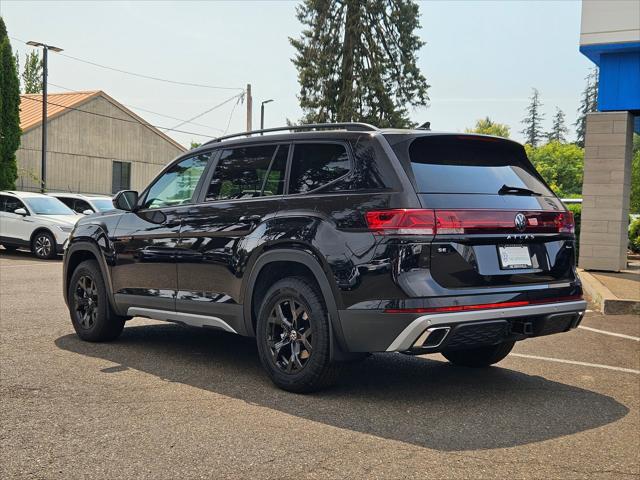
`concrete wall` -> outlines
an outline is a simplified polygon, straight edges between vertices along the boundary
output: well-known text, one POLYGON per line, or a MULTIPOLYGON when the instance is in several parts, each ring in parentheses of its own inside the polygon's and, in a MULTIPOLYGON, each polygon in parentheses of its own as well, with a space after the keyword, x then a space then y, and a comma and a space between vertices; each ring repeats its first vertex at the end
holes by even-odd
MULTIPOLYGON (((75 111, 70 111, 48 122, 47 191, 69 191, 87 193, 112 194, 112 161, 131 162, 131 189, 142 190, 165 165, 183 151, 179 148, 119 108, 103 97, 97 97, 79 107, 85 111, 127 120, 123 121, 75 111)), ((16 188, 22 190, 40 190, 41 130, 40 126, 23 134, 17 156, 19 173, 16 188)))
POLYGON ((623 42, 635 42, 640 41, 640 1, 636 0, 590 0, 582 2, 582 10, 580 44, 585 45, 618 43, 623 42))
POLYGON ((584 173, 579 265, 582 269, 616 271, 626 268, 627 235, 630 198, 633 121, 633 116, 627 112, 598 112, 588 114, 585 146, 584 173))

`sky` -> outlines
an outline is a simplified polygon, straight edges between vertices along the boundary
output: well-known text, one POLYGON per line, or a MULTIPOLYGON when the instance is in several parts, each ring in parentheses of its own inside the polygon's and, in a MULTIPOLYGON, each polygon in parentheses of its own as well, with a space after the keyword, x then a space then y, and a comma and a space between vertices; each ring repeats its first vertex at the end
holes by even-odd
MULTIPOLYGON (((290 60, 295 55, 287 37, 298 37, 301 27, 295 16, 296 1, 174 2, 62 2, 40 2, 0 0, 0 14, 4 18, 13 46, 23 61, 25 53, 33 49, 20 41, 34 40, 64 48, 62 54, 49 53, 49 91, 102 90, 156 126, 179 129, 190 133, 166 132, 181 143, 200 142, 226 131, 233 133, 245 130, 246 107, 234 99, 195 120, 198 125, 184 123, 165 116, 188 120, 237 95, 249 83, 253 86, 253 128, 259 128, 260 101, 274 99, 265 108, 265 127, 274 127, 302 117, 297 98, 299 91, 296 70, 290 60), (131 72, 181 82, 203 84, 226 89, 177 85, 126 75, 74 60, 68 56, 131 72)), ((429 106, 410 110, 413 122, 431 121, 433 131, 463 131, 485 116, 510 126, 512 138, 523 141, 521 122, 533 87, 540 89, 547 129, 557 106, 565 112, 571 138, 581 93, 592 63, 578 51, 581 1, 420 1, 421 27, 417 33, 426 43, 419 53, 418 65, 429 83, 429 106)))

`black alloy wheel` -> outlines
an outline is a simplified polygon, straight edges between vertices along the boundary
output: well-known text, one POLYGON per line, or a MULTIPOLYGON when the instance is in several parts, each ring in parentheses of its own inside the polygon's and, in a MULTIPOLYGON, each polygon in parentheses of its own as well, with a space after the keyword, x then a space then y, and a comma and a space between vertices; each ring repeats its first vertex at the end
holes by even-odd
POLYGON ((74 311, 78 325, 84 329, 91 329, 96 322, 98 313, 98 291, 95 283, 91 277, 84 275, 77 280, 74 292, 74 311))
POLYGON ((267 322, 268 326, 267 339, 273 362, 277 368, 286 373, 294 373, 303 369, 311 357, 313 350, 312 328, 309 315, 304 306, 292 298, 279 301, 273 308, 267 322))

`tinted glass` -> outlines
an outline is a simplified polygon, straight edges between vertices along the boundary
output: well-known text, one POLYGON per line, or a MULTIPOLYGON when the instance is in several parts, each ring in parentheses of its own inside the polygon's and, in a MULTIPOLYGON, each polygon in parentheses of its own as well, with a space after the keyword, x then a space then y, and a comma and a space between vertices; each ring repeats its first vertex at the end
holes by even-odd
POLYGON ((269 171, 264 182, 263 195, 266 196, 283 194, 284 190, 284 186, 289 147, 288 145, 280 145, 273 160, 269 171))
POLYGON ((260 196, 265 178, 277 148, 277 144, 264 146, 246 147, 223 150, 210 183, 206 197, 207 201, 231 199, 248 198, 260 196))
POLYGON ((56 198, 70 208, 73 209, 74 204, 74 200, 73 198, 59 197, 54 197, 56 198))
POLYGON ((105 211, 112 210, 116 207, 113 206, 112 199, 108 199, 96 198, 91 200, 93 201, 92 202, 99 212, 100 211, 105 211))
POLYGON ((350 168, 350 162, 345 148, 342 144, 320 143, 295 144, 292 162, 289 193, 302 193, 314 190, 346 174, 350 168))
POLYGON ((200 178, 207 164, 210 154, 203 154, 197 156, 188 158, 174 165, 161 176, 152 186, 149 190, 145 199, 144 208, 159 208, 190 203, 200 178))
POLYGON ((2 205, 2 211, 13 213, 16 209, 21 208, 25 208, 25 205, 21 201, 14 197, 7 196, 3 196, 0 201, 0 205, 2 205))
POLYGON ((74 210, 79 213, 84 213, 84 211, 89 210, 93 211, 93 209, 87 202, 82 200, 76 199, 74 206, 74 210))
POLYGON ((538 177, 533 167, 528 160, 523 147, 512 142, 452 135, 440 137, 424 137, 415 139, 409 148, 410 161, 419 193, 454 193, 497 194, 503 185, 529 189, 544 195, 553 195, 538 177))
POLYGON ((74 212, 63 203, 57 199, 52 197, 30 197, 23 200, 35 214, 48 215, 74 215, 74 212))

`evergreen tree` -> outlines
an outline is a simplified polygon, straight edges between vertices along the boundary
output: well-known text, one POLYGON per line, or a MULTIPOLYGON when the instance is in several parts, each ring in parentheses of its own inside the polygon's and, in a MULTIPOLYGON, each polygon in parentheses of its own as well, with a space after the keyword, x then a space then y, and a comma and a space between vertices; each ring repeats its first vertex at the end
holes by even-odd
POLYGON ((15 188, 15 181, 17 177, 17 169, 15 153, 19 146, 21 133, 19 115, 20 96, 18 75, 14 56, 3 19, 0 16, 0 190, 15 188))
POLYGON ((544 115, 541 111, 542 105, 540 101, 539 92, 536 88, 533 88, 529 106, 527 109, 527 116, 520 122, 526 127, 520 132, 526 136, 526 143, 534 147, 538 145, 539 141, 543 138, 542 121, 544 119, 544 115))
POLYGON ((581 103, 578 109, 578 117, 575 123, 573 124, 576 128, 576 144, 581 147, 584 147, 584 141, 586 133, 586 122, 587 114, 597 110, 597 98, 598 92, 599 76, 597 68, 593 68, 585 78, 586 82, 585 90, 583 90, 581 103))
POLYGON ((43 62, 36 51, 33 51, 25 55, 25 63, 22 77, 24 93, 29 94, 33 94, 42 93, 43 87, 42 81, 43 67, 43 62))
POLYGON ((554 141, 561 143, 565 143, 568 130, 565 124, 565 114, 560 108, 556 107, 556 112, 553 118, 551 131, 547 133, 547 138, 549 142, 554 141))
POLYGON ((300 37, 288 39, 297 52, 292 61, 297 68, 300 87, 299 102, 305 114, 304 123, 351 121, 367 122, 383 127, 406 127, 412 125, 408 113, 408 106, 423 106, 427 104, 429 85, 417 66, 417 53, 425 43, 414 32, 420 27, 418 5, 410 0, 305 0, 297 8, 297 17, 304 27, 300 37))
POLYGON ((499 136, 505 138, 509 138, 510 132, 510 127, 507 125, 495 122, 493 122, 488 116, 485 119, 481 119, 477 121, 474 128, 464 130, 468 133, 475 133, 488 135, 499 136))

